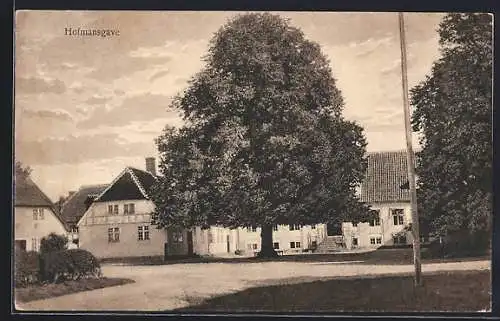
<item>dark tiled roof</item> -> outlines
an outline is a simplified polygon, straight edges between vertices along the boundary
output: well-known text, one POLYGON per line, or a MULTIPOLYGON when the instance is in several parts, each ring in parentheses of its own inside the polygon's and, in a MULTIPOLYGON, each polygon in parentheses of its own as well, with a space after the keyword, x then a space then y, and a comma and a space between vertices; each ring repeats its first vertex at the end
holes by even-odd
POLYGON ((148 198, 148 192, 156 179, 148 172, 130 167, 127 167, 103 193, 95 202, 99 202, 121 200, 125 200, 144 199, 148 198))
POLYGON ((107 186, 107 185, 93 185, 83 186, 74 194, 70 197, 66 201, 63 205, 61 215, 65 222, 70 226, 76 224, 83 215, 87 209, 93 199, 101 194, 107 186))
POLYGON ((15 185, 15 193, 14 197, 15 201, 15 206, 23 206, 44 207, 48 207, 52 208, 53 206, 51 201, 32 180, 28 177, 29 178, 17 178, 14 183, 15 185))
POLYGON ((129 168, 138 180, 148 195, 149 195, 149 191, 154 183, 156 179, 151 173, 139 169, 133 168, 129 168))
POLYGON ((16 177, 14 184, 15 188, 14 201, 15 206, 36 207, 50 208, 56 217, 62 224, 67 231, 68 227, 65 223, 60 214, 54 207, 52 202, 46 194, 36 185, 31 178, 27 177, 16 177))
POLYGON ((408 189, 402 189, 401 186, 405 185, 408 181, 406 151, 396 151, 392 152, 377 152, 368 154, 368 165, 366 175, 361 187, 361 201, 370 203, 373 202, 396 202, 401 201, 405 202, 410 201, 410 197, 408 189))

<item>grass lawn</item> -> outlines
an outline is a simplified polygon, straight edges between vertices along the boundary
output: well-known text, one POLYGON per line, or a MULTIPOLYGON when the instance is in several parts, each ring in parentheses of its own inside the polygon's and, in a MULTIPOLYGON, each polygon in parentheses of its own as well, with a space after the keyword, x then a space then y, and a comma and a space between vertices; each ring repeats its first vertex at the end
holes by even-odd
POLYGON ((83 279, 75 281, 65 281, 61 283, 41 285, 35 285, 14 289, 16 300, 20 302, 26 302, 54 297, 78 292, 91 290, 114 286, 127 284, 135 282, 133 280, 122 278, 104 278, 97 279, 83 279))
POLYGON ((414 289, 412 275, 369 278, 351 278, 323 280, 306 283, 287 284, 286 280, 276 281, 277 285, 268 286, 248 289, 237 293, 212 298, 200 303, 193 301, 193 305, 187 308, 179 309, 175 312, 308 312, 410 312, 417 311, 440 312, 444 311, 457 312, 472 312, 491 308, 491 271, 462 271, 460 272, 444 272, 424 275, 424 284, 422 288, 414 289))
MULTIPOLYGON (((150 257, 129 259, 129 258, 107 260, 100 263, 118 263, 134 265, 163 265, 193 263, 247 263, 272 262, 332 262, 355 261, 364 261, 359 264, 413 264, 413 252, 411 248, 402 248, 398 249, 380 249, 375 251, 360 253, 313 254, 302 254, 281 256, 274 258, 242 257, 227 258, 209 257, 174 258, 164 261, 162 257, 150 257)), ((456 262, 480 260, 490 260, 492 256, 480 256, 476 257, 453 258, 439 259, 423 258, 421 263, 435 263, 456 262)))

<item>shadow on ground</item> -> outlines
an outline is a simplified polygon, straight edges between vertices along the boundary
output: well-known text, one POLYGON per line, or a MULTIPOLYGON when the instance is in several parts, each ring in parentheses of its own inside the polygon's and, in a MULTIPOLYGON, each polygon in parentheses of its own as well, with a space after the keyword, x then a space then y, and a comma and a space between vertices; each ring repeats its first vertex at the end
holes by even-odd
POLYGON ((326 280, 318 280, 306 283, 308 279, 294 280, 276 280, 276 285, 252 288, 236 293, 212 298, 201 302, 196 298, 190 301, 191 307, 174 310, 174 312, 197 312, 201 313, 212 312, 341 312, 464 312, 475 312, 483 310, 489 310, 491 306, 491 271, 461 271, 459 272, 443 272, 424 275, 424 286, 420 288, 414 288, 412 275, 354 278, 342 278, 326 280))

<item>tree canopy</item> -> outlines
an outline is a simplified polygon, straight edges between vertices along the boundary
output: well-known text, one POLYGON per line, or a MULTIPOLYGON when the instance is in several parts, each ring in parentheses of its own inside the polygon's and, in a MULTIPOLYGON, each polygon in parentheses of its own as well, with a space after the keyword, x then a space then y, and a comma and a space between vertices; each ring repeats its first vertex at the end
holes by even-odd
POLYGON ((433 64, 431 74, 421 83, 411 90, 411 100, 415 109, 412 120, 414 130, 423 132, 422 149, 417 155, 418 189, 419 205, 423 223, 429 232, 444 235, 458 231, 485 232, 491 231, 492 189, 492 16, 488 14, 463 14, 453 13, 445 16, 439 27, 441 58, 433 64))
POLYGON ((355 196, 355 188, 361 181, 366 170, 365 149, 366 143, 361 126, 342 118, 343 100, 326 57, 322 53, 318 44, 306 39, 303 33, 278 16, 267 14, 241 14, 223 26, 210 41, 205 67, 190 80, 188 88, 177 96, 171 107, 181 112, 186 123, 182 128, 167 127, 157 141, 160 157, 159 167, 161 175, 159 182, 153 189, 153 199, 157 207, 152 219, 160 226, 180 225, 186 227, 218 224, 229 227, 262 226, 262 251, 272 251, 272 226, 276 224, 311 224, 333 222, 364 215, 369 211, 355 196))

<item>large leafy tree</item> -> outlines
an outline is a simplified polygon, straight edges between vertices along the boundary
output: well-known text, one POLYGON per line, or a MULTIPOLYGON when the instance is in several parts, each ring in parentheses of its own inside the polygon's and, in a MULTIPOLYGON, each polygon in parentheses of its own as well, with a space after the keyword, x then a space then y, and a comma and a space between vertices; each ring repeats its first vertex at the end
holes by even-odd
POLYGON ((275 255, 272 245, 272 228, 274 224, 309 224, 341 221, 347 217, 362 220, 369 211, 355 196, 355 188, 362 180, 365 170, 365 141, 361 127, 342 118, 343 101, 326 58, 321 52, 319 45, 306 39, 303 33, 278 16, 269 14, 243 14, 231 20, 214 35, 205 58, 206 67, 190 80, 188 88, 175 99, 172 107, 182 112, 186 125, 180 128, 167 127, 157 141, 160 157, 159 165, 161 176, 158 184, 153 189, 153 199, 157 207, 152 219, 160 227, 179 225, 186 227, 220 224, 228 227, 261 226, 261 256, 275 255))
POLYGON ((419 205, 424 225, 430 233, 441 235, 450 235, 454 233, 463 232, 489 236, 491 229, 492 195, 492 16, 487 14, 461 14, 455 13, 444 16, 439 28, 441 58, 434 63, 431 74, 411 91, 412 103, 415 108, 412 121, 414 130, 424 133, 421 143, 422 149, 417 158, 418 162, 417 170, 419 175, 419 205))

